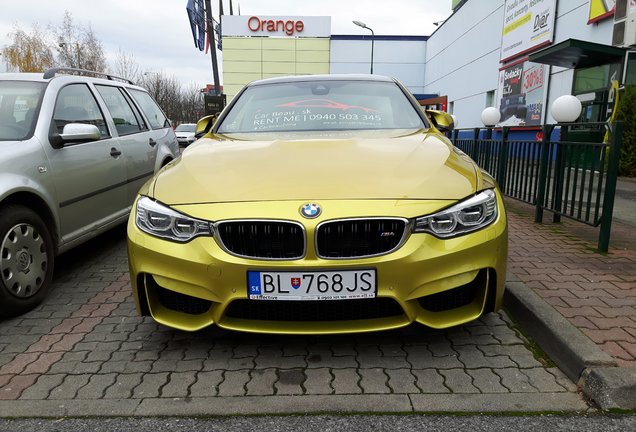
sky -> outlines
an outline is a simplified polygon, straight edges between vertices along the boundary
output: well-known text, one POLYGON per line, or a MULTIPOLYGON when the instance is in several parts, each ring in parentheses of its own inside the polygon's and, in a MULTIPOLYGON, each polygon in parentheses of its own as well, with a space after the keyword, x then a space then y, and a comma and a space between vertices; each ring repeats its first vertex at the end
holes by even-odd
MULTIPOLYGON (((185 86, 194 83, 202 86, 213 81, 210 54, 206 55, 195 48, 186 12, 187 0, 52 0, 0 0, 0 49, 10 44, 9 34, 16 25, 29 33, 34 25, 42 27, 61 24, 65 9, 70 12, 75 23, 91 27, 103 46, 108 62, 112 64, 119 50, 131 54, 143 71, 173 75, 185 86)), ((362 21, 372 28, 376 35, 430 35, 436 28, 432 23, 447 18, 451 13, 451 0, 267 0, 233 0, 235 15, 239 6, 241 15, 305 16, 331 16, 331 34, 368 35, 369 31, 353 25, 352 20, 362 21)), ((218 0, 211 0, 214 17, 218 16, 218 0)), ((225 13, 229 14, 229 0, 223 0, 225 13)), ((6 70, 4 62, 0 56, 0 73, 6 70)))

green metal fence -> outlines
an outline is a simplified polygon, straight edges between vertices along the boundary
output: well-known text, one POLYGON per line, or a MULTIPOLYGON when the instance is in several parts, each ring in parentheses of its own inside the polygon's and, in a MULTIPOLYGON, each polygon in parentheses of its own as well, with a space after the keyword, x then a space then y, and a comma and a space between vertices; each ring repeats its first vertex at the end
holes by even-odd
POLYGON ((552 211, 554 222, 559 222, 562 216, 596 227, 600 226, 598 249, 607 253, 609 242, 622 134, 622 123, 613 124, 610 142, 587 142, 584 138, 595 135, 608 125, 602 124, 585 124, 588 129, 596 128, 596 132, 587 134, 580 130, 581 124, 545 125, 542 130, 542 139, 511 139, 511 133, 521 128, 505 127, 495 130, 490 128, 455 130, 452 136, 453 144, 473 158, 480 167, 491 174, 497 181, 503 193, 512 198, 526 202, 535 206, 535 222, 542 223, 544 210, 552 211), (551 139, 555 130, 561 137, 557 140, 551 139), (568 136, 572 137, 575 141, 568 140, 568 136))

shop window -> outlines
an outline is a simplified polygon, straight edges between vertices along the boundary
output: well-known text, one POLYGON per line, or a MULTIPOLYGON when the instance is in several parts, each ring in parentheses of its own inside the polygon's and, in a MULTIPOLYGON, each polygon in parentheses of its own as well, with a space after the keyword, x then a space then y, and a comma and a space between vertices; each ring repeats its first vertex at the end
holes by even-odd
POLYGON ((493 107, 495 102, 494 103, 495 97, 495 92, 493 89, 492 91, 488 91, 486 94, 486 108, 489 107, 493 107))
POLYGON ((636 85, 636 52, 631 52, 633 53, 629 53, 628 57, 626 73, 625 77, 624 84, 633 86, 636 85))

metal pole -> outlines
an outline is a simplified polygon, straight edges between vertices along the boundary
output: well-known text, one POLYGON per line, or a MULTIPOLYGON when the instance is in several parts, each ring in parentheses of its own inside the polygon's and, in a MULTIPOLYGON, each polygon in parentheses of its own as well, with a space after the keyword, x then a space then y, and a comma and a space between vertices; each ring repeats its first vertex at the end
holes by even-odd
POLYGON ((372 46, 371 53, 371 62, 370 73, 373 74, 374 53, 374 32, 371 28, 367 28, 371 31, 372 35, 371 42, 372 46))
POLYGON ((220 95, 220 86, 218 66, 217 56, 216 49, 216 43, 214 33, 214 21, 212 15, 211 0, 205 0, 205 8, 208 34, 208 38, 210 45, 211 56, 213 71, 213 75, 215 90, 215 95, 220 95))
POLYGON ((611 227, 613 216, 613 211, 618 173, 618 167, 620 155, 620 150, 622 142, 623 122, 616 122, 612 134, 610 154, 608 164, 606 188, 605 187, 601 222, 598 245, 598 249, 602 252, 608 252, 611 232, 611 227))
POLYGON ((563 190, 566 166, 566 152, 567 148, 565 147, 568 139, 568 130, 569 126, 566 124, 561 124, 561 135, 560 139, 556 144, 555 173, 555 179, 553 201, 553 223, 561 223, 561 218, 563 195, 563 190))
POLYGON ((536 194, 535 223, 542 223, 543 217, 543 212, 545 204, 546 189, 548 172, 549 158, 551 135, 555 125, 543 125, 543 138, 541 144, 539 173, 538 184, 536 194))

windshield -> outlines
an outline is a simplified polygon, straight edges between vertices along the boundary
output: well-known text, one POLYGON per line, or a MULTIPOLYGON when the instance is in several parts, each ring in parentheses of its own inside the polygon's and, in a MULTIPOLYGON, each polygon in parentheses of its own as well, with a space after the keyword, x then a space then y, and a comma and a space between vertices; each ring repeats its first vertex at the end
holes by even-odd
POLYGON ((218 133, 288 132, 301 131, 327 131, 397 129, 417 129, 426 127, 415 108, 397 84, 393 82, 367 81, 339 81, 315 81, 265 84, 248 87, 240 96, 218 128, 218 133))
POLYGON ((196 124, 179 124, 175 129, 176 132, 195 132, 196 124))
POLYGON ((33 133, 36 117, 36 112, 38 111, 41 99, 46 83, 40 82, 16 81, 0 81, 0 141, 15 140, 23 140, 29 138, 33 133))

